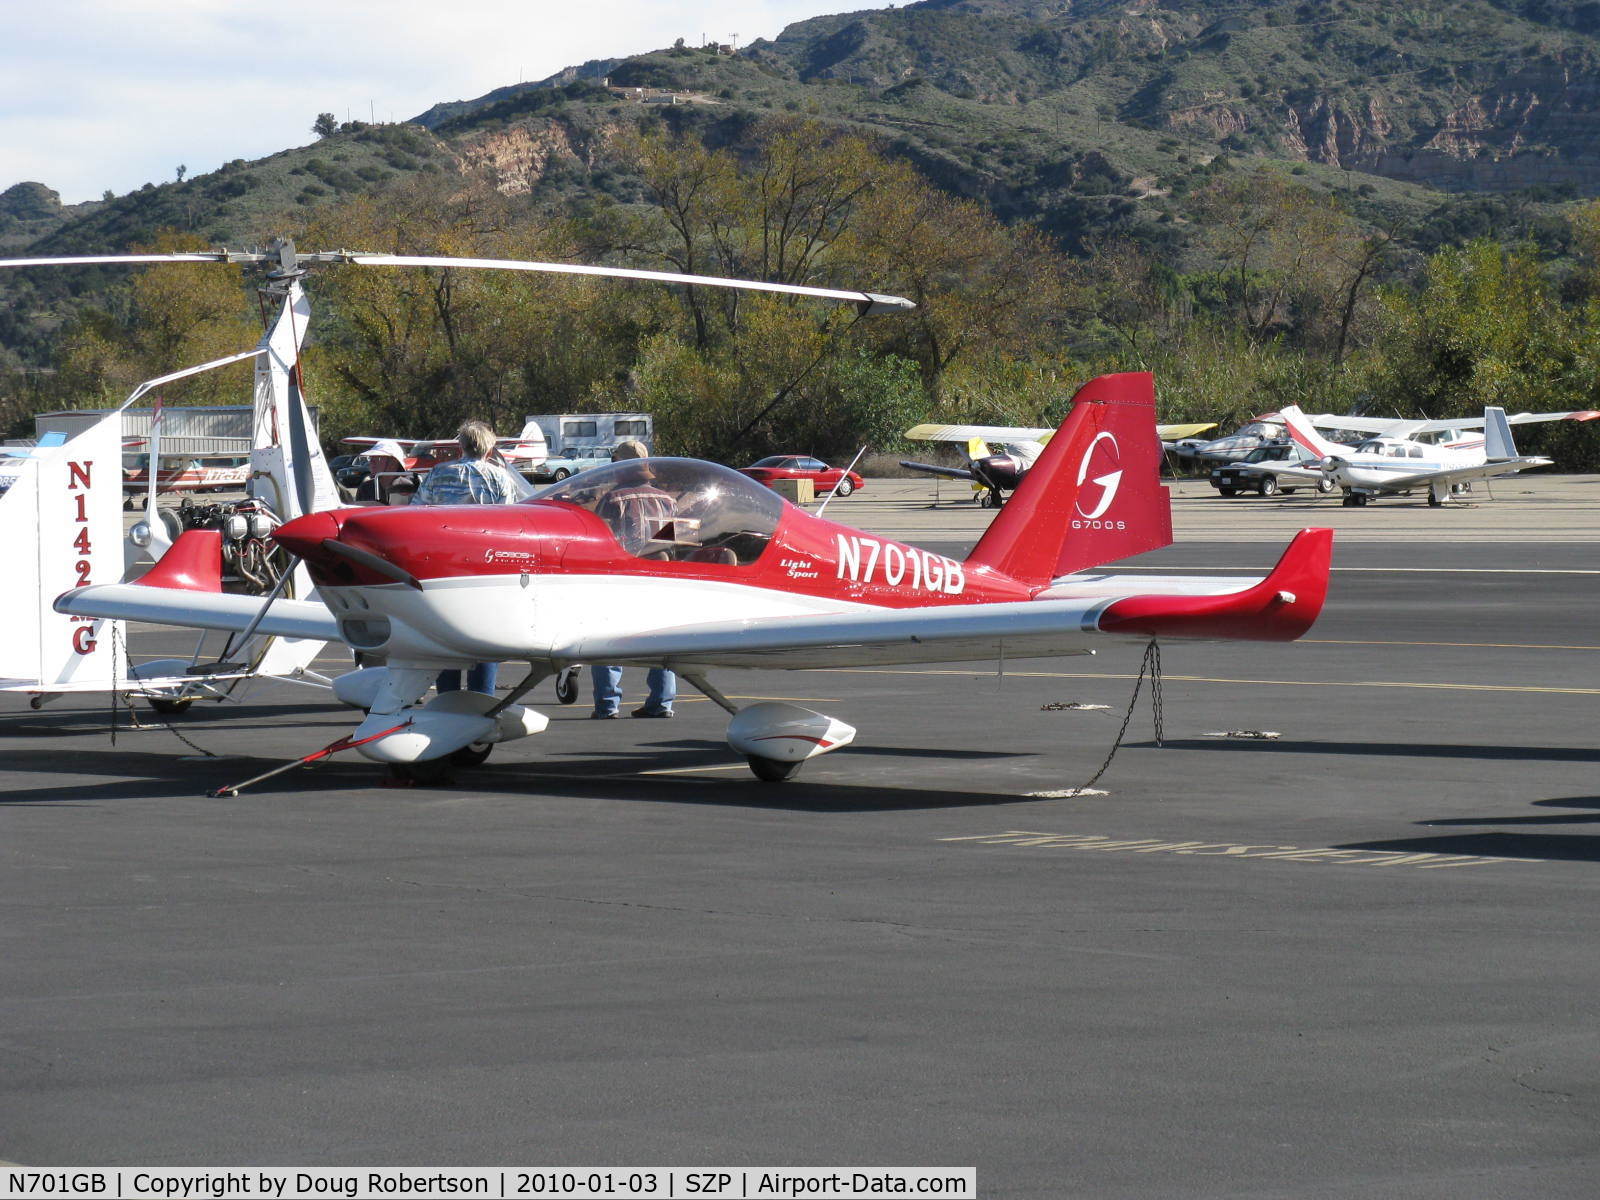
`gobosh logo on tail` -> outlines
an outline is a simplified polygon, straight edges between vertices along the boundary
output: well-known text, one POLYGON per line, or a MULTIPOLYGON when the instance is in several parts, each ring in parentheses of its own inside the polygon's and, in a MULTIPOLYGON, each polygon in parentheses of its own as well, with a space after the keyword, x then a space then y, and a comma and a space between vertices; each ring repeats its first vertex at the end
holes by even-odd
POLYGON ((1124 474, 1120 466, 1120 448, 1113 434, 1109 432, 1101 432, 1095 436, 1081 461, 1077 479, 1079 493, 1076 503, 1077 516, 1071 523, 1072 529, 1126 530, 1126 521, 1105 519, 1105 515, 1115 500, 1124 474), (1099 490, 1098 496, 1084 493, 1084 483, 1089 478, 1092 464, 1101 472, 1090 480, 1099 490), (1085 507, 1092 500, 1092 506, 1085 507))

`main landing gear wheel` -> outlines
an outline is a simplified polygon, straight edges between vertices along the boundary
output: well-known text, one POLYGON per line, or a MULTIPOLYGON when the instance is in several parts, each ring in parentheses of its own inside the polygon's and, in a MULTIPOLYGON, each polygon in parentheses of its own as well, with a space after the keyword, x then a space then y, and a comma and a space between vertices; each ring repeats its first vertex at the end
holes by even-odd
POLYGON ((404 785, 442 785, 451 781, 452 755, 440 758, 406 763, 392 763, 388 764, 387 777, 393 783, 404 785))
POLYGON ((1445 501, 1431 491, 1428 494, 1427 502, 1429 507, 1442 507, 1445 501))
POLYGON ((1002 506, 1002 500, 999 494, 991 490, 987 490, 979 495, 978 502, 980 506, 986 508, 998 508, 1002 506))
POLYGON ((1266 475, 1257 486, 1258 493, 1263 497, 1271 497, 1277 495, 1280 489, 1278 482, 1274 476, 1266 475))
POLYGON ((466 767, 475 767, 480 765, 488 759, 493 751, 494 743, 490 742, 483 742, 470 744, 454 751, 446 757, 451 765, 466 767))
POLYGON ((556 698, 562 705, 570 705, 576 702, 579 697, 578 668, 569 668, 560 672, 557 677, 555 687, 556 698))
POLYGON ((763 782, 773 783, 786 781, 796 776, 804 760, 790 761, 781 761, 755 755, 746 755, 749 765, 756 777, 763 782))
POLYGON ((1367 505, 1369 498, 1367 495, 1358 493, 1347 496, 1343 499, 1342 504, 1346 507, 1363 507, 1367 505))
POLYGON ((168 699, 157 697, 150 697, 148 701, 152 709, 156 712, 163 715, 176 715, 184 713, 191 707, 194 699, 168 699))
POLYGON ((849 478, 842 478, 838 484, 836 490, 836 495, 840 497, 847 497, 852 494, 855 489, 853 484, 849 478))

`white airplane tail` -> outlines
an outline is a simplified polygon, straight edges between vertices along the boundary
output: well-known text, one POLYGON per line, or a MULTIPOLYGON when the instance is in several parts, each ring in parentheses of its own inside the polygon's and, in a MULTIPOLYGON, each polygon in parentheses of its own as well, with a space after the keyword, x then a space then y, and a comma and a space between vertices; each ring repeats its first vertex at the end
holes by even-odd
POLYGON ((1322 458, 1338 456, 1342 448, 1321 436, 1297 405, 1290 405, 1281 409, 1279 413, 1292 440, 1308 452, 1322 458))
POLYGON ((9 488, 0 497, 0 562, 6 563, 7 581, 0 594, 0 690, 90 690, 110 687, 125 675, 126 655, 121 621, 60 615, 51 606, 56 595, 87 583, 119 583, 123 573, 121 437, 122 416, 119 409, 63 444, 29 450, 9 488))
POLYGON ((537 421, 527 421, 514 443, 508 446, 503 444, 502 449, 504 456, 521 465, 537 465, 549 457, 547 439, 537 421))
POLYGON ((1486 459, 1491 462, 1503 459, 1514 459, 1519 457, 1504 409, 1500 407, 1486 407, 1484 411, 1485 443, 1486 459))

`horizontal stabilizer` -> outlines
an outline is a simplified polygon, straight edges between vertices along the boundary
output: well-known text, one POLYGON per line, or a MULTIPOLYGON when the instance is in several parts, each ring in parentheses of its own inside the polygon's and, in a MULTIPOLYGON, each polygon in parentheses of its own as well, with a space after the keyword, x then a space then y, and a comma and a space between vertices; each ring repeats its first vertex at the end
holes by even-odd
POLYGON ((1270 575, 1249 590, 1220 596, 1143 595, 1113 601, 1100 615, 1097 626, 1102 632, 1167 637, 1291 641, 1303 635, 1314 623, 1325 601, 1331 565, 1332 529, 1311 527, 1297 534, 1270 575))

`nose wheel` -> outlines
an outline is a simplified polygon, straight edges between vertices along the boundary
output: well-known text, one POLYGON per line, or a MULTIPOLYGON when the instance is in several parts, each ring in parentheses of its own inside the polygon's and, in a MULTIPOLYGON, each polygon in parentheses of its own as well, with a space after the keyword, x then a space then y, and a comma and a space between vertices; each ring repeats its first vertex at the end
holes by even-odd
POLYGON ((747 755, 747 760, 752 771, 759 780, 771 783, 782 782, 795 777, 798 773, 803 760, 791 761, 781 761, 756 755, 747 755))

